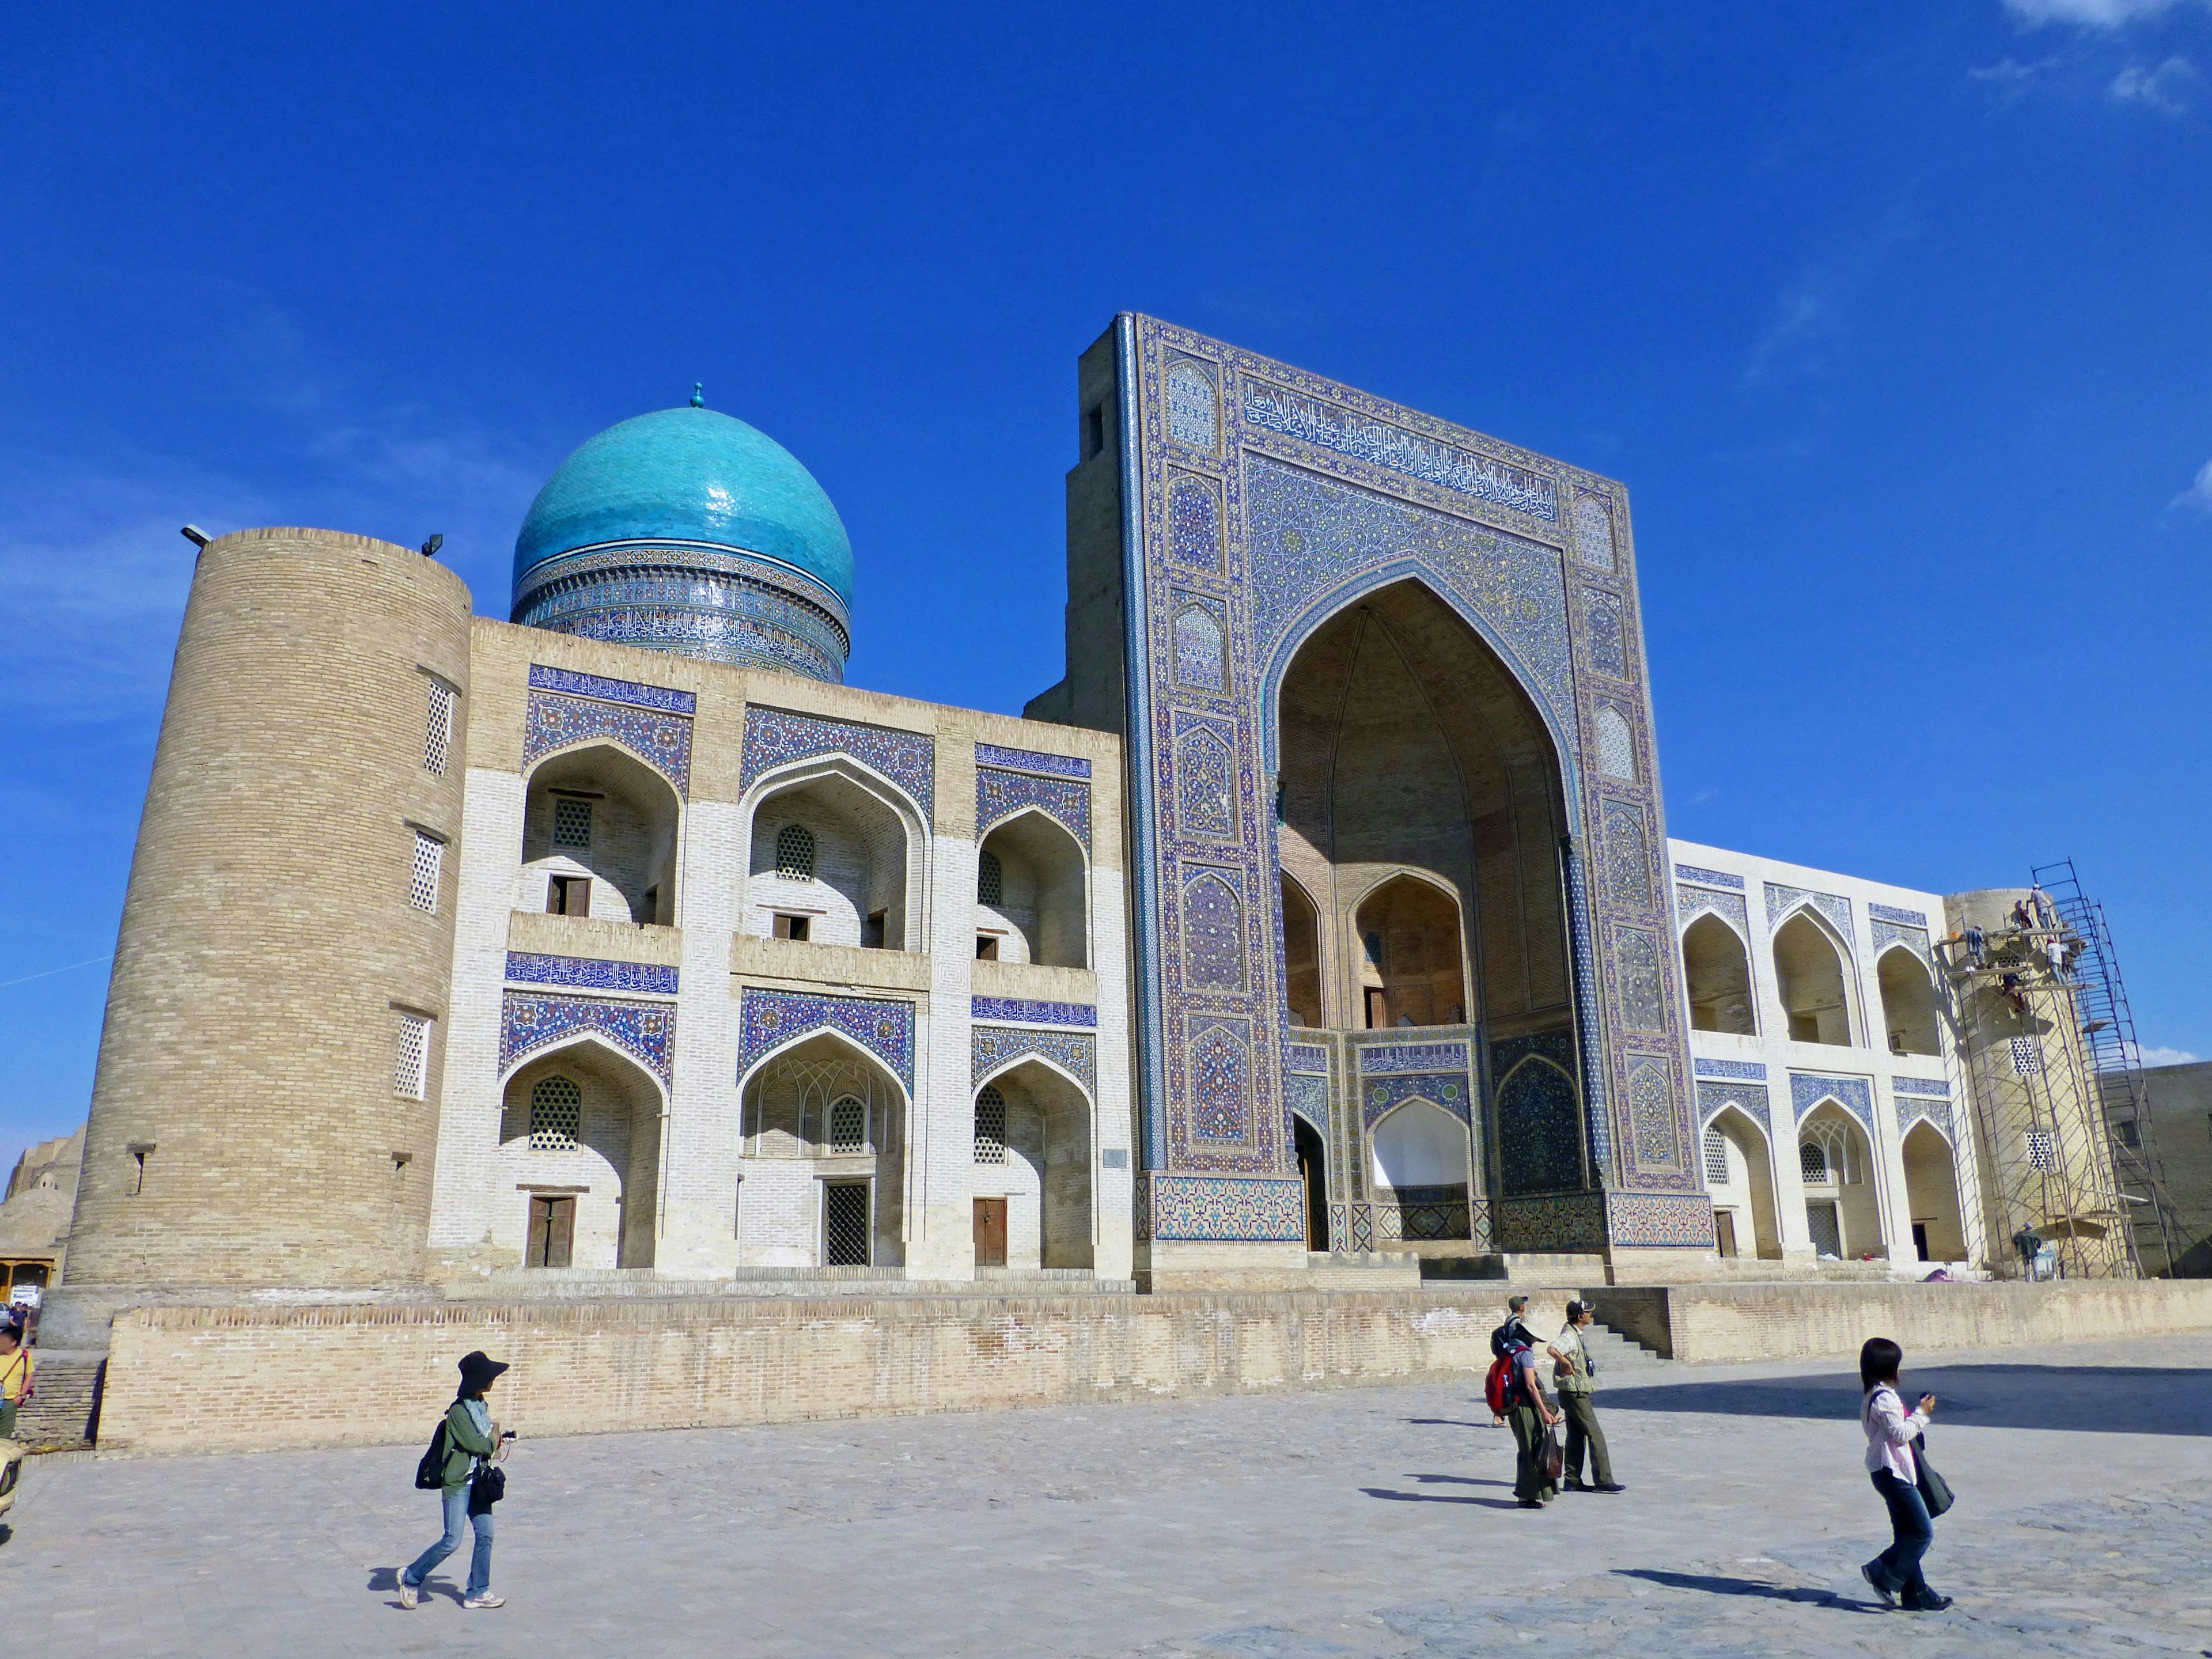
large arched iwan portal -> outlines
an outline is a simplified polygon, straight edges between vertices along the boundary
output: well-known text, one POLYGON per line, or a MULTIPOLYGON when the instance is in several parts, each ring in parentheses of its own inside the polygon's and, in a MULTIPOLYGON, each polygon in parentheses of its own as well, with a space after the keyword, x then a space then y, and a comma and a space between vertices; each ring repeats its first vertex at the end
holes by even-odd
POLYGON ((1573 1032, 1571 979, 1559 847, 1568 823, 1559 756, 1540 713, 1506 665, 1462 618, 1424 584, 1408 580, 1374 591, 1319 625, 1287 665, 1277 696, 1280 867, 1316 914, 1285 918, 1311 969, 1297 975, 1305 1006, 1291 1008, 1293 1023, 1349 1032, 1389 1027, 1416 1041, 1425 1028, 1474 1026, 1484 1042, 1573 1032))

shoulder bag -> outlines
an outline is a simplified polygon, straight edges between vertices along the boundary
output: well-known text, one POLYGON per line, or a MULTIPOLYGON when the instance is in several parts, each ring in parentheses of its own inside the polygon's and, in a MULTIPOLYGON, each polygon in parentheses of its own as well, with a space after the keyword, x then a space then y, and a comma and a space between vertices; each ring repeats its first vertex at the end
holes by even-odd
POLYGON ((1915 1437, 1912 1445, 1915 1455, 1916 1479, 1917 1488, 1931 1518, 1943 1515, 1954 1505, 1954 1495, 1947 1482, 1928 1461, 1923 1433, 1915 1437))

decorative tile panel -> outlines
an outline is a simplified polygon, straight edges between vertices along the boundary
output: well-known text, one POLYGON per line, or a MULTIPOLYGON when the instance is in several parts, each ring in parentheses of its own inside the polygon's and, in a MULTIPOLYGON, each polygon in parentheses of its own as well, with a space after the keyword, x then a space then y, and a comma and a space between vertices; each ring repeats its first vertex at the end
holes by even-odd
POLYGON ((1286 1048, 1285 1054, 1287 1069, 1297 1072, 1327 1075, 1331 1070, 1328 1048, 1321 1045, 1292 1043, 1286 1048))
POLYGON ((1917 927, 1925 931, 1929 926, 1928 917, 1921 912, 1869 902, 1867 906, 1869 916, 1875 920, 1909 927, 1917 927))
POLYGON ((1832 1098, 1858 1119, 1869 1135, 1870 1144, 1875 1141, 1875 1130, 1872 1091, 1869 1079, 1863 1078, 1827 1076, 1791 1071, 1790 1079, 1793 1118, 1800 1122, 1825 1099, 1832 1098))
POLYGON ((1243 989, 1246 957, 1242 903, 1220 872, 1204 869, 1185 884, 1183 894, 1183 960, 1186 981, 1194 988, 1233 991, 1243 989))
POLYGON ((1950 1142, 1956 1143, 1952 1103, 1949 1100, 1899 1095, 1893 1102, 1897 1128, 1900 1139, 1915 1123, 1924 1119, 1933 1124, 1950 1142))
POLYGON ((1249 423, 1377 465, 1426 483, 1556 524, 1559 516, 1555 489, 1549 478, 1359 414, 1333 403, 1256 380, 1248 380, 1242 414, 1249 423))
POLYGON ((1595 569, 1612 573, 1616 567, 1616 552, 1610 514, 1605 502, 1592 495, 1580 495, 1574 503, 1574 523, 1577 556, 1582 562, 1595 569))
POLYGON ((1893 1079, 1892 1087, 1895 1093, 1937 1097, 1948 1099, 1952 1093, 1950 1085, 1945 1079, 1898 1077, 1893 1079))
POLYGON ((1326 1143, 1329 1133, 1328 1082, 1327 1078, 1306 1073, 1286 1073, 1284 1080, 1284 1097, 1286 1106, 1319 1132, 1326 1143))
POLYGON ((1680 1144, 1671 1066, 1664 1058, 1647 1056, 1635 1060, 1630 1066, 1628 1094, 1629 1119, 1635 1159, 1638 1168, 1680 1167, 1680 1144))
POLYGON ((1217 600, 1178 593, 1174 629, 1174 645, 1176 678, 1184 684, 1198 690, 1217 694, 1225 692, 1229 687, 1225 611, 1217 600))
POLYGON ((677 1010, 672 1003, 623 1001, 603 998, 507 991, 502 996, 499 1064, 502 1074, 519 1059, 580 1033, 595 1033, 649 1070, 666 1088, 672 1085, 677 1010))
POLYGON ((1769 1073, 1765 1063, 1698 1057, 1694 1061, 1694 1073, 1698 1077, 1764 1081, 1769 1073))
POLYGON ((668 780, 681 797, 688 798, 692 732, 690 718, 637 705, 534 690, 527 693, 522 761, 526 771, 544 756, 596 740, 609 740, 627 749, 668 780))
POLYGON ((558 986, 599 991, 675 994, 678 988, 678 969, 674 966, 578 958, 509 951, 506 955, 505 978, 511 982, 558 986))
POLYGON ((1594 1192, 1540 1195, 1509 1196, 1496 1206, 1496 1233, 1498 1249, 1509 1253, 1595 1253, 1606 1249, 1608 1241, 1605 1194, 1594 1192))
POLYGON ((1146 1176, 1141 1198, 1147 1212, 1147 1236, 1152 1239, 1291 1242, 1304 1240, 1306 1194, 1304 1182, 1297 1178, 1243 1178, 1153 1172, 1146 1176))
POLYGON ((1593 666, 1599 672, 1616 678, 1627 678, 1628 665, 1621 602, 1619 595, 1601 590, 1585 590, 1584 603, 1589 622, 1590 657, 1593 666))
POLYGON ((976 773, 975 837, 979 842, 991 828, 1027 808, 1036 808, 1051 817, 1069 830, 1087 851, 1091 847, 1091 793, 1089 784, 977 767, 976 773))
POLYGON ((1465 1042, 1450 1042, 1433 1043, 1355 1044, 1358 1068, 1362 1076, 1424 1073, 1443 1072, 1464 1073, 1470 1064, 1470 1050, 1465 1042))
POLYGON ((1631 783, 1638 781, 1638 770, 1632 732, 1628 720, 1614 706, 1600 704, 1593 717, 1598 771, 1604 777, 1631 783))
POLYGON ((1189 1041, 1193 1133, 1200 1138, 1217 1141, 1242 1141, 1247 1138, 1246 1110, 1250 1096, 1251 1060, 1248 1031, 1243 1020, 1194 1017, 1189 1041))
POLYGON ((1185 834, 1209 840, 1231 841, 1237 838, 1237 768, 1228 746, 1210 726, 1196 725, 1186 728, 1177 738, 1175 754, 1176 797, 1180 825, 1185 834))
POLYGON ((528 671, 527 684, 531 688, 648 708, 689 717, 696 714, 696 696, 691 692, 634 683, 541 665, 532 664, 528 671))
POLYGON ((1170 557, 1181 567, 1207 572, 1218 571, 1221 563, 1221 510, 1217 485, 1211 480, 1190 474, 1176 474, 1170 483, 1168 499, 1170 557))
POLYGON ((1808 903, 1831 922, 1848 947, 1855 939, 1849 900, 1840 896, 1820 893, 1766 882, 1765 890, 1767 921, 1770 930, 1801 903, 1808 903))
POLYGON ((1748 928, 1746 896, 1742 894, 1722 892, 1705 888, 1679 884, 1676 890, 1676 913, 1679 925, 1685 927, 1701 914, 1714 913, 1730 922, 1748 945, 1748 928))
POLYGON ((1496 1090, 1497 1132, 1504 1193, 1510 1197, 1582 1187, 1584 1175, 1580 1110, 1574 1084, 1564 1066, 1546 1057, 1530 1055, 1504 1075, 1496 1090))
POLYGON ((1733 1106, 1756 1122, 1771 1145, 1773 1133, 1767 1088, 1763 1085, 1700 1081, 1696 1085, 1698 1119, 1701 1131, 1723 1109, 1733 1106))
POLYGON ((737 1074, 740 1082, 763 1056, 811 1031, 830 1030, 843 1035, 882 1061, 911 1095, 915 1085, 914 1052, 915 1007, 911 1002, 893 1000, 819 994, 746 986, 740 992, 740 1038, 737 1074))
POLYGON ((1677 878, 1681 881, 1731 889, 1740 891, 1746 890, 1746 879, 1742 877, 1695 866, 1677 864, 1674 867, 1677 878))
POLYGON ((1711 1249, 1715 1247, 1715 1225, 1711 1200, 1702 1194, 1663 1194, 1615 1192, 1607 1194, 1608 1229, 1614 1245, 1632 1248, 1667 1248, 1711 1249))
POLYGON ((974 748, 975 764, 1006 769, 1042 773, 1079 779, 1089 779, 1092 774, 1091 761, 1087 758, 1060 756, 977 742, 974 748))
POLYGON ((1473 1128, 1472 1089, 1465 1072, 1428 1075, 1395 1075, 1362 1079, 1360 1092, 1362 1127, 1370 1131, 1382 1118, 1408 1100, 1424 1100, 1442 1109, 1473 1128))
POLYGON ((1924 928, 1910 927, 1880 919, 1872 919, 1869 923, 1875 959, 1893 945, 1901 945, 1925 966, 1934 968, 1928 933, 1924 928))
POLYGON ((975 1019, 1093 1028, 1097 1024, 1095 1006, 977 995, 971 998, 971 1018, 975 1019))
POLYGON ((1176 442, 1211 453, 1218 449, 1219 419, 1218 394, 1212 368, 1188 357, 1170 360, 1166 371, 1164 405, 1168 435, 1176 442))
POLYGON ((1607 799, 1602 806, 1607 871, 1611 896, 1620 904, 1648 908, 1652 902, 1651 863, 1644 809, 1633 803, 1607 799))
POLYGON ((1051 1060, 1062 1069, 1080 1079, 1085 1091, 1095 1099, 1097 1092, 1097 1040, 1091 1035, 976 1024, 971 1026, 971 1089, 978 1088, 993 1075, 1024 1056, 1036 1055, 1051 1060))
POLYGON ((903 789, 920 806, 925 823, 933 815, 933 739, 928 735, 805 715, 757 705, 746 708, 740 788, 747 791, 763 773, 791 762, 841 753, 858 760, 903 789))
POLYGON ((1657 1032, 1666 1028, 1662 975, 1657 942, 1654 935, 1640 928, 1621 928, 1615 936, 1615 952, 1622 1016, 1631 1030, 1657 1032))

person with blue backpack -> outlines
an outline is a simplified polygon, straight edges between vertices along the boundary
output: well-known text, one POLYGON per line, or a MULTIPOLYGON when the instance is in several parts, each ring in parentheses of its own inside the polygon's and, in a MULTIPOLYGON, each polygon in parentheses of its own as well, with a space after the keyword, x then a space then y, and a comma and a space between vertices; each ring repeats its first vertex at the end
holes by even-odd
POLYGON ((445 1528, 441 1536, 397 1577, 400 1606, 410 1610, 418 1606, 421 1589, 429 1573, 458 1549, 465 1532, 473 1522, 474 1547, 463 1607, 471 1609, 497 1608, 505 1599, 490 1593, 489 1583, 494 1527, 491 1508, 504 1487, 504 1474, 495 1468, 512 1435, 503 1435, 489 1414, 485 1395, 490 1385, 509 1366, 475 1350, 459 1360, 459 1389, 419 1468, 416 1484, 441 1490, 445 1528))

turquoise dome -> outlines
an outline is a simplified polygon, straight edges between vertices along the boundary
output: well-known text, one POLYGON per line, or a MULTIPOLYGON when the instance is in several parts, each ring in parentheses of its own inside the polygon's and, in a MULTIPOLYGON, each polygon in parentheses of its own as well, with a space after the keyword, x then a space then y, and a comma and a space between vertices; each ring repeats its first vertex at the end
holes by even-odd
POLYGON ((514 576, 519 589, 533 568, 575 550, 621 543, 676 542, 746 551, 791 566, 830 589, 848 611, 853 597, 853 562, 848 538, 835 507, 811 474, 782 446, 741 420, 696 406, 665 410, 624 421, 593 436, 570 455, 540 491, 525 519, 515 546, 514 576))

